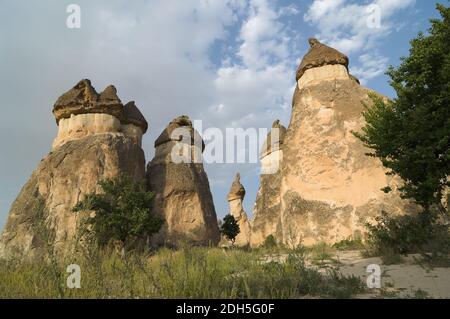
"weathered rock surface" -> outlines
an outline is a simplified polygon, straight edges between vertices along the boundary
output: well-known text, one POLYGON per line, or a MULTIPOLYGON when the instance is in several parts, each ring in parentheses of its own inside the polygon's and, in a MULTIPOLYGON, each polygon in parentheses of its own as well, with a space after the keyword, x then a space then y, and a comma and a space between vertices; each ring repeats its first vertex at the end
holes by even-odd
POLYGON ((261 156, 261 169, 260 184, 253 212, 253 218, 251 222, 251 231, 250 242, 251 246, 257 246, 262 244, 268 236, 272 235, 276 238, 281 238, 280 206, 281 204, 280 195, 281 165, 283 158, 283 145, 286 132, 286 128, 277 120, 272 124, 272 129, 269 133, 262 147, 261 156))
POLYGON ((349 60, 348 57, 337 50, 319 42, 316 38, 310 38, 308 41, 310 45, 310 49, 304 57, 301 62, 298 68, 296 76, 297 81, 303 76, 305 72, 309 69, 315 68, 327 65, 341 65, 348 69, 349 60))
POLYGON ((277 151, 281 149, 285 136, 286 132, 286 128, 281 124, 279 120, 277 120, 273 122, 271 130, 267 136, 265 141, 262 146, 261 151, 260 158, 264 158, 272 153, 277 151))
POLYGON ((84 137, 99 134, 113 134, 119 136, 124 135, 131 138, 136 143, 142 145, 142 137, 148 129, 148 123, 133 101, 129 102, 124 107, 116 94, 116 90, 113 86, 109 86, 99 95, 92 86, 90 80, 82 80, 70 90, 62 95, 57 101, 54 106, 53 111, 58 124, 58 133, 53 143, 53 148, 58 147, 69 141, 80 139, 84 137))
POLYGON ((37 221, 35 207, 40 199, 44 201, 48 214, 48 219, 54 232, 54 245, 57 250, 64 253, 69 252, 72 247, 70 242, 76 237, 78 215, 72 212, 72 208, 88 193, 99 191, 97 183, 102 179, 115 177, 121 174, 127 174, 137 180, 142 179, 145 174, 145 161, 144 154, 140 146, 134 143, 128 137, 103 134, 69 142, 53 151, 45 158, 41 162, 21 191, 11 208, 8 220, 2 235, 0 246, 3 246, 3 255, 24 255, 32 257, 43 247, 41 236, 36 230, 37 221))
POLYGON ((297 86, 294 96, 291 120, 282 145, 282 160, 280 173, 268 177, 262 176, 255 212, 255 220, 252 225, 252 245, 261 244, 265 236, 272 232, 277 240, 291 246, 301 243, 309 245, 320 242, 334 243, 347 238, 360 236, 365 230, 364 224, 381 214, 382 210, 397 214, 403 214, 417 209, 406 201, 400 199, 396 191, 386 195, 381 189, 387 186, 397 189, 398 179, 386 176, 384 168, 379 160, 365 155, 369 151, 351 132, 360 130, 364 123, 362 113, 364 109, 363 103, 371 104, 368 95, 372 91, 361 86, 347 73, 348 59, 337 51, 312 40, 311 48, 300 65, 297 75, 297 86), (256 231, 275 223, 269 232, 256 231), (273 206, 273 212, 269 215, 269 208, 273 206), (271 182, 264 182, 265 177, 271 182), (270 216, 261 218, 265 214, 270 216))
POLYGON ((227 197, 229 203, 230 209, 230 214, 234 217, 238 224, 240 229, 240 233, 236 236, 235 241, 235 245, 240 246, 245 246, 249 245, 250 241, 250 236, 251 232, 249 219, 243 207, 243 200, 245 196, 245 189, 240 182, 240 174, 238 173, 235 178, 233 182, 230 190, 227 197))
POLYGON ((124 105, 123 112, 124 116, 123 117, 122 124, 127 125, 133 125, 137 127, 141 128, 142 132, 145 134, 148 128, 148 124, 142 113, 140 111, 136 105, 134 101, 131 101, 124 105))
POLYGON ((118 97, 116 88, 112 85, 107 87, 102 93, 98 94, 92 86, 89 79, 82 80, 70 90, 59 97, 54 106, 53 113, 58 124, 61 118, 69 118, 73 115, 92 113, 100 113, 113 115, 120 120, 122 119, 123 111, 123 105, 118 97))
MULTIPOLYGON (((122 124, 118 117, 123 119, 123 108, 112 86, 108 88, 99 96, 92 87, 89 80, 84 80, 59 99, 55 106, 55 114, 60 125, 57 142, 52 150, 40 163, 12 205, 7 222, 0 240, 0 257, 24 256, 32 257, 45 251, 41 224, 47 224, 52 244, 58 254, 70 253, 77 234, 78 215, 71 210, 85 194, 98 191, 98 182, 103 179, 125 174, 137 180, 145 179, 145 160, 144 153, 135 137, 122 130, 122 124), (106 113, 92 113, 93 98, 104 104, 110 104, 120 115, 116 116, 106 113), (41 200, 44 205, 47 215, 44 222, 35 208, 41 200), (68 106, 64 113, 67 118, 62 116, 62 105, 68 106)), ((131 124, 126 124, 133 126, 128 129, 142 132, 142 128, 131 124)), ((106 111, 97 107, 96 111, 106 111)))
POLYGON ((220 238, 216 214, 207 176, 204 170, 201 160, 203 148, 203 141, 187 116, 182 116, 175 119, 166 127, 155 142, 155 156, 147 167, 147 178, 149 189, 155 193, 154 206, 154 212, 163 217, 165 222, 160 232, 155 238, 155 244, 178 245, 186 243, 202 245, 215 245, 219 242, 220 238), (174 159, 174 153, 181 155, 174 159), (174 152, 178 147, 179 151, 174 152))

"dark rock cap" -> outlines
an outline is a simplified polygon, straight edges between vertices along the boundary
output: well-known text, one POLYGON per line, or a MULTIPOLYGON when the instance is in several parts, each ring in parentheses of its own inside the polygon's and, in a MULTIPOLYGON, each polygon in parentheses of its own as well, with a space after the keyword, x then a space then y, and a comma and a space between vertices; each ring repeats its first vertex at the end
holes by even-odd
POLYGON ((125 124, 132 124, 139 127, 143 130, 143 134, 144 133, 146 132, 148 128, 148 124, 145 118, 136 105, 134 101, 131 101, 124 105, 123 110, 123 119, 122 123, 125 124))
POLYGON ((141 128, 144 134, 148 128, 148 124, 144 117, 137 107, 134 101, 129 102, 124 106, 117 95, 117 90, 113 85, 109 85, 99 94, 92 85, 90 79, 83 79, 77 83, 74 87, 59 97, 53 107, 53 112, 58 125, 61 118, 70 118, 71 115, 95 113, 101 113, 113 115, 123 124, 132 124, 141 128))
POLYGON ((296 78, 297 82, 301 76, 309 69, 326 65, 332 65, 339 64, 343 65, 348 69, 349 60, 348 57, 337 50, 321 43, 315 38, 310 38, 309 40, 310 48, 308 52, 304 57, 300 65, 297 70, 296 78))
POLYGON ((245 189, 241 183, 240 182, 240 175, 241 174, 237 173, 235 178, 233 182, 227 197, 229 202, 230 201, 237 199, 243 199, 245 195, 245 189))
POLYGON ((191 121, 187 115, 183 115, 178 117, 171 121, 168 125, 162 132, 155 142, 155 148, 165 143, 172 141, 182 141, 182 137, 181 135, 177 137, 173 138, 172 136, 173 130, 184 127, 188 130, 191 137, 191 145, 195 145, 195 137, 202 141, 202 151, 204 150, 205 146, 204 142, 199 133, 194 129, 191 121))
MULTIPOLYGON (((286 133, 286 128, 282 125, 278 119, 273 122, 272 126, 272 130, 268 133, 267 137, 262 147, 261 151, 261 155, 260 157, 262 158, 270 154, 275 150, 276 150, 280 149, 282 144, 283 144, 285 135, 286 133), (272 141, 272 133, 274 128, 278 129, 278 139, 272 141)), ((276 138, 275 136, 274 139, 276 138)))
POLYGON ((58 124, 61 118, 69 118, 72 114, 103 113, 115 116, 120 120, 122 119, 123 111, 123 106, 117 95, 117 91, 113 85, 109 86, 100 94, 98 94, 92 85, 90 80, 84 79, 79 82, 70 90, 59 97, 53 107, 53 113, 58 124))

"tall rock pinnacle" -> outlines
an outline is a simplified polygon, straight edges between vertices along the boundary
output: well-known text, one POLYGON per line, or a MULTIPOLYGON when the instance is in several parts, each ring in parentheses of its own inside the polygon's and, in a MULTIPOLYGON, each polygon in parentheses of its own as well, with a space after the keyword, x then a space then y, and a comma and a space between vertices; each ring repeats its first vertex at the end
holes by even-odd
POLYGON ((47 230, 51 234, 52 244, 58 254, 70 254, 77 236, 80 216, 72 212, 73 207, 87 194, 98 191, 98 181, 124 174, 136 180, 143 180, 145 176, 145 159, 141 144, 142 134, 147 130, 147 123, 135 105, 124 108, 113 85, 108 87, 99 95, 92 86, 90 80, 82 80, 59 98, 55 104, 53 111, 58 124, 58 134, 53 144, 53 149, 39 164, 12 205, 6 225, 0 239, 0 257, 30 257, 45 254, 46 246, 40 225, 45 224, 50 226, 47 230))
MULTIPOLYGON (((272 175, 262 175, 260 188, 255 206, 251 240, 253 246, 263 243, 265 235, 273 234, 277 240, 291 246, 323 242, 332 243, 351 237, 360 237, 365 231, 365 223, 372 221, 384 210, 396 214, 403 214, 415 209, 409 202, 401 199, 396 191, 386 195, 381 189, 387 186, 396 189, 400 182, 397 178, 387 176, 381 163, 378 159, 364 155, 369 151, 351 132, 358 131, 364 124, 363 112, 365 103, 371 104, 368 94, 374 92, 359 85, 355 78, 348 73, 348 58, 340 52, 321 43, 315 39, 309 39, 310 49, 301 62, 296 75, 297 85, 294 95, 291 119, 282 144, 282 159, 279 171, 272 175), (270 179, 269 184, 263 179, 270 179)), ((267 164, 262 160, 262 166, 267 164)))
POLYGON ((233 182, 227 197, 229 203, 230 209, 230 214, 234 217, 237 222, 239 226, 240 230, 239 234, 235 237, 235 244, 238 246, 245 246, 249 245, 250 241, 250 235, 251 231, 250 228, 250 224, 246 213, 243 207, 243 200, 245 196, 245 189, 240 182, 240 175, 238 172, 233 182))
POLYGON ((271 235, 277 238, 281 238, 281 233, 279 228, 280 222, 280 208, 281 202, 280 195, 281 167, 283 159, 283 149, 286 132, 286 128, 281 124, 278 119, 272 124, 272 128, 267 137, 262 147, 261 156, 261 169, 260 184, 253 212, 253 219, 251 222, 251 229, 250 244, 253 246, 261 245, 267 237, 271 235))
POLYGON ((204 147, 204 143, 198 132, 194 129, 190 120, 187 116, 180 116, 171 121, 155 142, 155 155, 152 161, 147 165, 147 178, 149 189, 155 193, 154 210, 166 221, 162 229, 155 239, 155 244, 180 245, 184 243, 203 244, 211 244, 215 245, 219 242, 220 238, 216 214, 207 176, 204 170, 202 162, 202 154, 204 147), (185 154, 179 158, 173 158, 177 148, 185 154))

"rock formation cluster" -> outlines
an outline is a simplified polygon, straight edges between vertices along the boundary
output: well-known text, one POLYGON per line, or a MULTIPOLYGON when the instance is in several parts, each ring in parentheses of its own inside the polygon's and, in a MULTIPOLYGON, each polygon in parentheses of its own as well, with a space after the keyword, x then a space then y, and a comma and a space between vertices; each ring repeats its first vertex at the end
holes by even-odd
MULTIPOLYGON (((278 120, 274 122, 260 153, 262 172, 252 220, 247 215, 243 208, 245 190, 237 174, 228 195, 230 212, 238 222, 241 231, 236 240, 237 245, 260 246, 269 235, 285 245, 312 244, 320 242, 333 243, 352 237, 360 237, 364 232, 364 225, 384 211, 401 214, 417 209, 399 197, 396 191, 386 194, 381 189, 389 185, 394 191, 400 182, 397 178, 387 176, 379 159, 366 156, 368 149, 352 134, 364 125, 363 105, 372 103, 368 95, 375 92, 363 87, 348 71, 349 59, 342 53, 321 43, 315 39, 309 39, 310 49, 301 62, 296 74, 296 87, 293 98, 291 119, 287 130, 278 120)), ((202 164, 203 140, 186 115, 172 120, 155 141, 155 155, 145 168, 144 152, 141 147, 143 134, 147 131, 149 125, 133 101, 123 105, 113 85, 98 94, 89 80, 83 80, 57 100, 52 111, 59 129, 51 151, 40 163, 12 205, 7 223, 0 239, 0 256, 15 255, 32 256, 44 245, 35 208, 42 201, 48 214, 44 219, 54 233, 51 244, 59 251, 68 251, 70 243, 77 237, 78 218, 71 210, 85 194, 98 191, 99 180, 125 174, 137 180, 146 179, 148 189, 155 194, 153 211, 165 220, 162 230, 152 239, 155 245, 177 246, 184 243, 198 245, 216 245, 220 239, 216 214, 207 176, 202 164)))
MULTIPOLYGON (((143 181, 147 176, 149 186, 155 194, 155 212, 165 218, 166 223, 156 238, 165 243, 176 244, 186 241, 201 244, 217 244, 219 236, 217 220, 206 174, 201 163, 172 164, 169 150, 173 143, 171 134, 174 128, 181 126, 193 131, 191 121, 186 117, 181 117, 174 120, 155 142, 156 154, 146 174, 144 152, 141 147, 142 137, 148 128, 148 123, 133 101, 123 105, 114 86, 108 86, 102 93, 97 93, 89 80, 82 80, 57 100, 52 111, 59 129, 51 151, 40 163, 27 182, 12 205, 7 222, 0 239, 0 257, 32 257, 45 252, 45 247, 49 241, 57 254, 70 253, 79 237, 79 215, 72 212, 73 207, 87 194, 100 191, 98 181, 126 174, 136 181, 143 181), (50 233, 43 234, 43 229, 50 233), (43 209, 38 209, 42 203, 43 209), (45 215, 40 214, 45 210, 45 215)), ((188 147, 194 149, 193 145, 188 147)))
POLYGON ((55 104, 53 111, 59 128, 50 153, 42 160, 25 185, 12 205, 7 222, 0 240, 0 256, 34 256, 45 246, 44 242, 49 239, 57 252, 69 252, 72 248, 73 241, 77 236, 77 229, 80 217, 71 210, 86 194, 98 191, 98 181, 125 173, 137 181, 145 178, 145 159, 141 144, 141 138, 147 129, 147 122, 132 101, 124 106, 116 94, 116 89, 111 85, 98 95, 89 80, 83 80, 59 98, 55 104), (46 211, 45 224, 51 234, 42 234, 42 221, 37 208, 42 201, 46 211))
POLYGON ((282 157, 279 170, 273 175, 261 176, 261 185, 256 202, 251 241, 253 247, 262 244, 265 236, 272 234, 278 242, 291 246, 295 246, 301 243, 307 245, 323 242, 331 244, 352 237, 360 237, 365 229, 364 225, 372 220, 384 210, 393 213, 401 214, 414 209, 408 202, 400 199, 396 191, 386 195, 381 189, 387 186, 396 189, 399 182, 396 178, 387 176, 381 162, 376 158, 366 156, 368 149, 353 135, 353 131, 359 131, 364 124, 363 112, 365 104, 370 104, 369 93, 376 93, 361 86, 356 78, 348 73, 348 58, 343 54, 321 43, 315 39, 309 39, 310 49, 303 59, 297 71, 297 85, 293 99, 291 119, 281 144, 282 157))

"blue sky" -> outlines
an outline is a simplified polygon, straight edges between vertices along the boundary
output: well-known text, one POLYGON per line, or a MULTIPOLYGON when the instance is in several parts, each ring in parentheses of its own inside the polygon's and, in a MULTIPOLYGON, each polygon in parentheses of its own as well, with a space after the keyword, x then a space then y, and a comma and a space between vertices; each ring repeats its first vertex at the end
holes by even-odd
MULTIPOLYGON (((167 123, 176 116, 187 113, 192 119, 202 119, 204 128, 217 127, 269 128, 277 117, 287 126, 290 116, 290 106, 296 67, 308 48, 307 38, 314 36, 347 54, 350 59, 350 71, 362 80, 364 85, 391 97, 395 96, 384 73, 388 65, 398 65, 400 56, 407 55, 410 39, 429 26, 428 19, 438 17, 433 0, 376 0, 372 1, 328 0, 289 1, 247 0, 120 1, 0 0, 0 94, 3 106, 0 121, 0 228, 4 225, 10 205, 41 159, 48 153, 57 129, 51 110, 58 96, 69 89, 82 78, 89 78, 98 91, 110 84, 115 85, 122 101, 135 100, 151 126, 143 141, 147 162, 153 157, 153 142, 167 123), (81 29, 66 28, 66 8, 72 2, 81 7, 81 29), (379 5, 381 15, 380 29, 366 28, 367 10, 369 4, 379 5)), ((226 195, 236 172, 241 172, 241 181, 248 191, 243 205, 251 216, 259 180, 256 164, 210 164, 206 166, 218 215, 222 217, 228 210, 226 195)))

